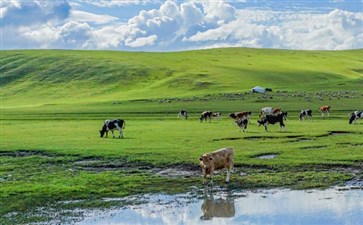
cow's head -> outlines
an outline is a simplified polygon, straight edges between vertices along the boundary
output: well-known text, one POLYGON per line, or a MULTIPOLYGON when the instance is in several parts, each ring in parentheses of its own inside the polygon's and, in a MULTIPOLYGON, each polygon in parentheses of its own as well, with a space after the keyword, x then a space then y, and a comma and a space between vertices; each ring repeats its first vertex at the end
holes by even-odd
POLYGON ((235 113, 229 113, 228 116, 228 118, 236 119, 236 117, 235 113))
POLYGON ((288 113, 286 112, 281 112, 282 115, 285 120, 287 120, 288 113))
POLYGON ((107 125, 105 124, 102 128, 102 130, 99 130, 100 134, 101 139, 102 138, 106 132, 107 130, 107 125))
POLYGON ((206 177, 212 175, 212 174, 214 170, 214 165, 213 156, 210 154, 203 154, 199 159, 201 168, 203 172, 205 178, 206 177))
POLYGON ((356 115, 353 113, 351 113, 351 116, 349 120, 349 124, 353 124, 351 123, 356 119, 356 115))

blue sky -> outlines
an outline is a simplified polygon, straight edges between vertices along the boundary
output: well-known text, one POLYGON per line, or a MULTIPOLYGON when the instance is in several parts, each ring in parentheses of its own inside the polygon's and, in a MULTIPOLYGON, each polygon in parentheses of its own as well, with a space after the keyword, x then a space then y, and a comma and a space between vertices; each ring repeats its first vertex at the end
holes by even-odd
POLYGON ((144 51, 176 51, 222 47, 238 47, 321 50, 363 49, 363 0, 314 0, 292 1, 282 0, 278 1, 268 0, 215 0, 197 1, 193 0, 181 1, 135 0, 129 1, 115 0, 2 0, 0 5, 1 31, 1 49, 86 49, 109 50, 144 51))

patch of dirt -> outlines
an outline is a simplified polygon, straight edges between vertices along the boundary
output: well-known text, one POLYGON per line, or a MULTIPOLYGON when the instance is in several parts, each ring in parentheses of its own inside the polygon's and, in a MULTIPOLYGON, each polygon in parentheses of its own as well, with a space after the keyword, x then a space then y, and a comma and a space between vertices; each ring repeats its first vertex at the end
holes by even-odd
POLYGON ((190 164, 181 164, 171 165, 163 167, 154 167, 153 165, 144 163, 128 162, 125 160, 117 160, 107 161, 99 159, 84 159, 74 162, 75 169, 81 170, 92 171, 96 172, 109 171, 115 171, 120 170, 125 171, 129 173, 136 173, 141 171, 145 171, 159 176, 170 177, 191 177, 200 174, 199 166, 190 164))
POLYGON ((343 142, 345 143, 341 142, 343 143, 337 143, 337 145, 350 146, 354 147, 363 146, 363 143, 355 143, 343 142))
POLYGON ((355 132, 345 131, 331 131, 330 130, 329 135, 345 135, 354 133, 355 132))
POLYGON ((272 159, 276 158, 279 154, 273 153, 268 153, 266 154, 261 154, 252 156, 251 158, 266 159, 272 159))
POLYGON ((316 140, 312 138, 300 137, 302 138, 298 138, 294 140, 290 140, 287 142, 308 142, 316 140))
POLYGON ((183 177, 187 178, 197 176, 201 174, 201 172, 196 170, 192 171, 185 170, 182 168, 169 168, 167 169, 162 169, 158 172, 155 171, 157 176, 172 177, 183 177))
POLYGON ((300 149, 305 150, 311 150, 325 148, 328 146, 326 145, 319 145, 317 146, 310 146, 300 147, 300 149))
POLYGON ((115 160, 107 161, 102 159, 96 158, 92 159, 85 159, 79 160, 74 162, 74 167, 75 165, 76 169, 90 171, 102 172, 103 171, 122 170, 126 171, 141 170, 149 170, 153 168, 151 165, 144 164, 138 163, 132 163, 128 162, 125 160, 115 160))
POLYGON ((325 137, 337 135, 346 135, 353 134, 358 135, 363 134, 362 132, 358 132, 348 131, 340 130, 342 131, 328 131, 328 133, 316 136, 317 137, 325 137))
POLYGON ((34 156, 51 157, 56 157, 56 154, 54 154, 42 151, 36 150, 20 150, 16 151, 1 151, 0 153, 0 157, 4 156, 9 157, 27 157, 34 156))

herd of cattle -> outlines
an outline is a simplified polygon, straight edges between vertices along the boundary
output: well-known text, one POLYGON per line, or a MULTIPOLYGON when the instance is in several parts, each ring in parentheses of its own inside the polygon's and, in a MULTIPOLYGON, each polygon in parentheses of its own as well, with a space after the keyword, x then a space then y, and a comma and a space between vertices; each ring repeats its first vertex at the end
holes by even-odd
MULTIPOLYGON (((206 178, 210 178, 211 183, 214 170, 226 169, 227 171, 226 183, 230 182, 230 177, 234 162, 234 148, 223 148, 213 152, 204 154, 199 158, 201 170, 202 169, 205 183, 206 178)), ((280 132, 283 127, 286 131, 284 120, 287 120, 288 113, 278 108, 265 107, 261 109, 259 116, 261 118, 257 121, 259 126, 263 125, 268 132, 267 125, 279 123, 280 127, 280 132)), ((121 119, 105 120, 101 131, 100 132, 100 137, 103 137, 106 133, 106 139, 110 130, 114 139, 114 130, 119 130, 119 138, 123 138, 123 129, 125 129, 125 121, 121 119)), ((246 111, 242 112, 229 113, 227 117, 234 120, 239 128, 245 131, 247 128, 247 124, 250 123, 251 111, 246 111)), ((201 113, 200 122, 207 121, 207 119, 210 123, 212 118, 220 118, 222 114, 219 112, 205 111, 201 113)), ((302 109, 299 115, 299 120, 301 121, 307 118, 312 121, 312 109, 302 109)), ((363 117, 363 111, 355 111, 350 114, 349 124, 351 124, 363 117)), ((326 114, 329 118, 330 112, 330 106, 323 106, 319 108, 319 110, 324 118, 326 114)), ((184 119, 188 119, 188 114, 186 110, 183 109, 179 111, 178 116, 184 119)))
MULTIPOLYGON (((283 111, 279 108, 265 107, 261 109, 259 116, 261 118, 257 121, 259 126, 263 125, 268 132, 267 125, 270 124, 274 124, 279 123, 280 127, 280 132, 283 127, 286 132, 286 128, 283 120, 287 120, 288 113, 283 111)), ((245 111, 241 112, 228 113, 228 117, 234 120, 239 128, 244 131, 247 129, 247 125, 250 123, 251 111, 245 111)), ((219 112, 205 111, 201 113, 200 122, 206 121, 210 122, 212 118, 220 118, 222 114, 219 112)), ((302 109, 299 114, 299 120, 301 121, 306 118, 312 120, 312 109, 302 109)), ((350 114, 349 124, 351 124, 358 119, 363 117, 362 111, 355 111, 350 114)), ((326 116, 330 117, 330 106, 321 106, 319 109, 323 117, 326 116)), ((181 118, 186 119, 188 118, 188 114, 186 110, 182 109, 178 115, 181 118)))

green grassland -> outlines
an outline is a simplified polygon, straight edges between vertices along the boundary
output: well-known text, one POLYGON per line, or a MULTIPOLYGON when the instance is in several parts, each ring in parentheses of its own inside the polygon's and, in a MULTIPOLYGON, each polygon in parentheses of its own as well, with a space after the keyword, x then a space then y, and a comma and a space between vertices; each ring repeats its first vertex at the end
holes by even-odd
POLYGON ((271 188, 275 187, 302 188, 324 188, 336 185, 343 185, 347 180, 363 180, 363 123, 348 125, 348 115, 351 111, 363 108, 363 50, 341 51, 303 51, 265 50, 231 48, 169 53, 141 53, 98 51, 31 50, 25 51, 1 51, 1 65, 0 84, 1 88, 0 149, 0 224, 18 224, 50 220, 50 216, 37 213, 38 207, 66 207, 59 202, 69 200, 88 200, 72 207, 108 207, 107 203, 98 200, 104 197, 120 197, 143 193, 175 193, 186 192, 192 187, 202 188, 201 175, 198 166, 198 157, 206 152, 229 146, 235 148, 235 168, 229 185, 225 186, 223 172, 217 175, 213 184, 233 189, 271 188), (269 126, 269 132, 257 126, 258 112, 264 106, 280 107, 289 113, 286 132, 278 132, 278 125, 269 126), (99 138, 99 131, 104 120, 111 118, 122 118, 127 121, 123 139, 99 138), (252 119, 246 132, 240 132, 232 120, 227 118, 227 113, 236 111, 252 111, 252 119), (221 111, 222 118, 200 123, 198 117, 203 110, 221 111), (157 173, 171 168, 193 173, 187 176, 162 176, 157 173), (313 121, 298 121, 298 111, 310 107, 313 111, 313 121), (275 92, 263 94, 254 94, 247 92, 255 85, 271 87, 275 92), (332 105, 330 118, 322 118, 317 109, 322 105, 332 105), (187 121, 176 117, 180 108, 187 109, 191 116, 187 121), (276 154, 274 159, 261 159, 257 157, 266 154, 276 154))
POLYGON ((316 91, 322 87, 326 90, 346 89, 356 90, 363 86, 363 63, 362 59, 363 50, 339 51, 290 51, 280 50, 231 48, 168 53, 139 53, 100 51, 69 51, 55 50, 1 51, 0 72, 1 97, 3 106, 19 106, 50 103, 86 102, 123 100, 145 98, 176 97, 198 95, 209 93, 240 92, 247 90, 257 85, 261 85, 281 90, 316 91))

